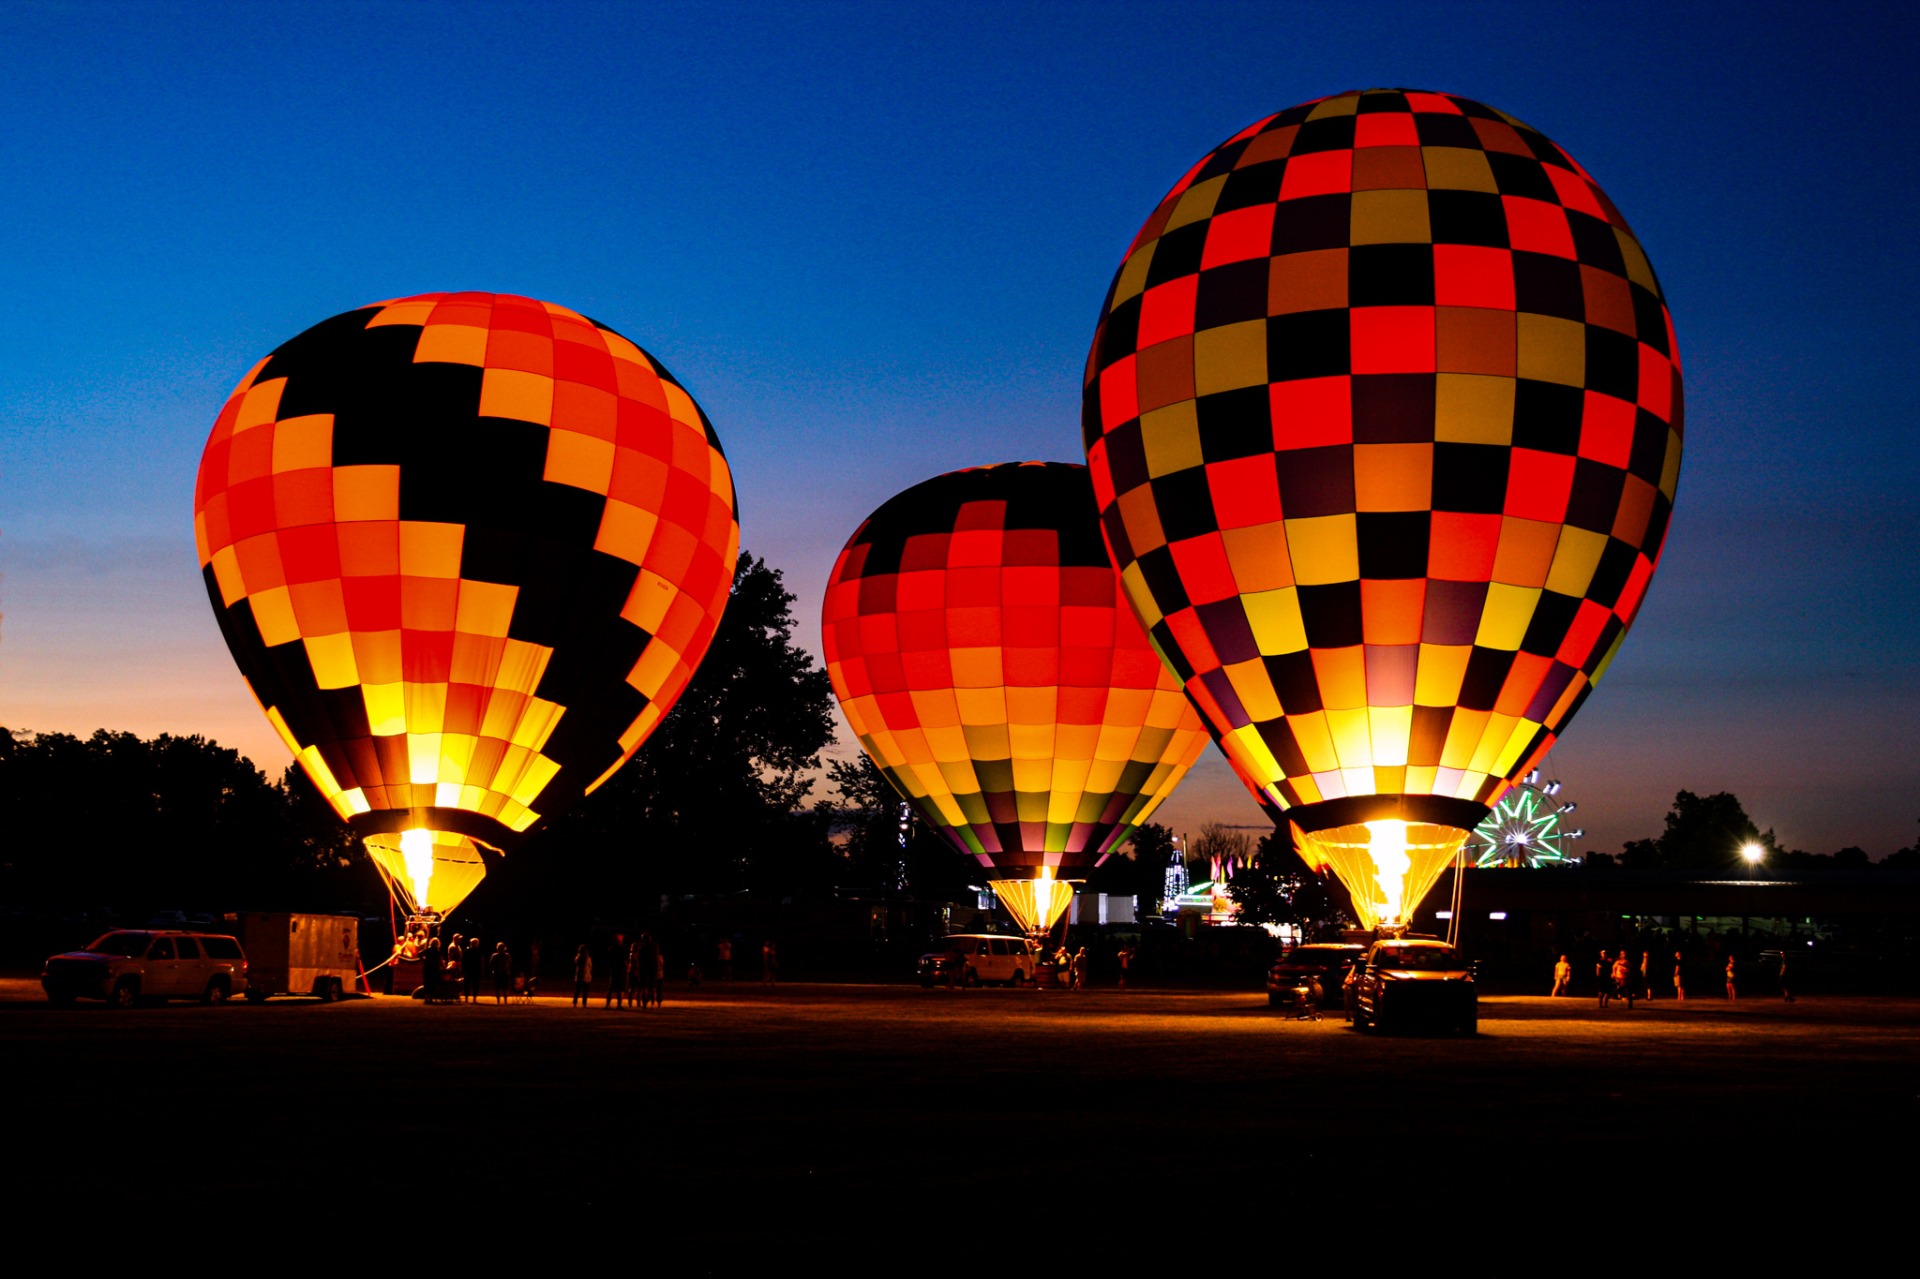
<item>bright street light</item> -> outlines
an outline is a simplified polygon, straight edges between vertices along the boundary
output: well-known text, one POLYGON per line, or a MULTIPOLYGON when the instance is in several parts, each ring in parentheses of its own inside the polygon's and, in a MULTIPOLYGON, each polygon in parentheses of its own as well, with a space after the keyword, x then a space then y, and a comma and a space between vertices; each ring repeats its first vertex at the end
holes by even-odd
POLYGON ((1759 843, 1750 841, 1742 846, 1740 850, 1741 855, 1750 866, 1756 866, 1764 859, 1764 849, 1759 843))

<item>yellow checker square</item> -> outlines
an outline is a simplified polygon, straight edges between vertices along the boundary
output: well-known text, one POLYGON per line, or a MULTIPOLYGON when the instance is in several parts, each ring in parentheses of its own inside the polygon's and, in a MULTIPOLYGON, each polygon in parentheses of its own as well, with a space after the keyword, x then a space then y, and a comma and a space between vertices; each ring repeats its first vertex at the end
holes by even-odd
POLYGON ((300 635, 288 587, 281 586, 254 593, 248 599, 263 644, 270 648, 299 639, 300 635))
POLYGON ((988 687, 957 687, 954 692, 962 726, 969 728, 987 724, 1002 723, 1008 718, 1004 688, 996 684, 988 687))
POLYGON ((462 579, 459 584, 455 629, 470 636, 504 638, 509 630, 519 588, 514 585, 462 579))
POLYGON ((1472 645, 1439 645, 1422 643, 1419 648, 1415 688, 1415 704, 1428 707, 1452 707, 1458 702, 1472 650, 1472 645))
POLYGON ((1143 413, 1140 425, 1141 437, 1149 475, 1156 478, 1204 465, 1196 409, 1191 399, 1143 413))
POLYGON ((340 689, 350 687, 359 682, 359 673, 355 659, 352 637, 348 632, 330 635, 303 637, 303 646, 318 689, 340 689))
POLYGON ((1442 373, 1436 379, 1435 440, 1442 442, 1511 445, 1515 398, 1515 381, 1506 377, 1442 373))
POLYGON ((1431 146, 1422 148, 1428 188, 1434 189, 1465 190, 1497 194, 1499 189, 1484 151, 1464 148, 1431 146))
POLYGON ((1191 186, 1181 196, 1164 226, 1162 234, 1186 225, 1206 220, 1212 216, 1220 194, 1226 180, 1226 175, 1220 174, 1191 186))
POLYGON ((1300 585, 1323 585, 1359 580, 1356 518, 1351 514, 1285 520, 1286 535, 1296 580, 1300 585))
POLYGON ((1489 588, 1474 644, 1479 647, 1515 653, 1520 648, 1542 592, 1538 587, 1531 588, 1493 582, 1489 588))
POLYGON ((1424 190, 1388 189, 1353 192, 1352 197, 1349 240, 1353 244, 1430 243, 1432 239, 1426 194, 1424 190))
POLYGON ((1356 114, 1359 101, 1359 93, 1348 93, 1322 100, 1309 111, 1306 119, 1310 121, 1356 114))
POLYGON ((546 481, 565 485, 604 495, 610 487, 616 451, 614 442, 572 431, 556 429, 550 432, 543 477, 546 481))
POLYGON ((1116 282, 1112 306, 1116 307, 1143 292, 1157 241, 1153 241, 1143 246, 1128 257, 1116 282))
POLYGON ((1523 312, 1517 317, 1517 373, 1523 378, 1579 387, 1585 384, 1585 326, 1582 322, 1523 312))
POLYGON ((544 425, 552 425, 553 379, 539 374, 510 369, 486 368, 483 372, 479 414, 484 417, 496 417, 544 425))
POLYGON ((1261 655, 1274 656, 1303 651, 1309 648, 1296 588, 1289 587, 1244 595, 1241 601, 1261 655))
POLYGON ((1585 595, 1607 545, 1608 537, 1604 534, 1567 525, 1561 528, 1551 567, 1544 584, 1547 589, 1563 595, 1579 598, 1585 595))
POLYGON ((1253 320, 1204 330, 1194 335, 1194 378, 1196 395, 1203 395, 1263 384, 1267 379, 1267 336, 1265 320, 1253 320))
POLYGON ((273 429, 272 469, 276 473, 331 466, 331 442, 334 419, 332 414, 315 414, 286 419, 278 422, 273 429))

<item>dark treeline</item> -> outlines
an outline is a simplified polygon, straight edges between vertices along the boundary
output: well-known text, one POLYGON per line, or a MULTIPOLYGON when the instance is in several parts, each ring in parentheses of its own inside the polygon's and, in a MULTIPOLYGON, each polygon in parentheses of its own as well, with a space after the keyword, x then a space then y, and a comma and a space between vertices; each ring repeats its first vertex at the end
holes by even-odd
POLYGON ((1908 845, 1875 863, 1861 847, 1847 847, 1826 855, 1784 847, 1772 830, 1760 831, 1735 795, 1723 792, 1705 796, 1681 789, 1675 796, 1660 836, 1626 842, 1618 855, 1587 852, 1586 863, 1595 866, 1615 865, 1635 869, 1666 869, 1710 873, 1745 867, 1741 849, 1755 843, 1763 850, 1761 874, 1820 869, 1863 869, 1874 866, 1897 871, 1920 870, 1920 849, 1908 845))

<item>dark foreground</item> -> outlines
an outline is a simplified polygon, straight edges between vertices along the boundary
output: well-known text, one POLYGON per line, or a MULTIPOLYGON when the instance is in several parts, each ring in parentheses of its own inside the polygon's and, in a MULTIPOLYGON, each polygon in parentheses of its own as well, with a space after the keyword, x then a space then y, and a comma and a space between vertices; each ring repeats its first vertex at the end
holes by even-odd
MULTIPOLYGON (((1336 1215, 1357 1194, 1449 1203, 1560 1203, 1577 1218, 1612 1186, 1630 1201, 1805 1205, 1905 1150, 1920 1133, 1920 1000, 1696 1001, 1597 1011, 1589 1000, 1487 998, 1476 1038, 1359 1035, 1334 1015, 1318 1023, 1281 1019, 1258 994, 919 990, 899 987, 714 985, 674 996, 664 1011, 573 1009, 551 997, 530 1006, 425 1006, 402 998, 109 1010, 50 1010, 32 982, 0 981, 0 1043, 15 1114, 4 1175, 9 1203, 64 1199, 104 1168, 150 1167, 154 1202, 274 1188, 272 1203, 311 1198, 368 1212, 439 1183, 473 1206, 572 1203, 584 1224, 629 1202, 684 1220, 720 1204, 796 1211, 821 1232, 899 1214, 967 1215, 988 1204, 1017 1214, 1078 1203, 1124 1233, 1133 1212, 1199 1217, 1221 1201, 1336 1215)), ((730 1230, 767 1225, 750 1212, 730 1230)))

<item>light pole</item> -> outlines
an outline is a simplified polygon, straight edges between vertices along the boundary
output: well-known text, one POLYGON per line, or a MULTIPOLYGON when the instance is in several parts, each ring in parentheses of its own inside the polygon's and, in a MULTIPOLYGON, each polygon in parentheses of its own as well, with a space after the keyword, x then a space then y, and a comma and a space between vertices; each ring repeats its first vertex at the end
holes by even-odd
POLYGON ((1754 878, 1758 866, 1764 858, 1765 851, 1762 845, 1754 841, 1748 841, 1740 847, 1740 854, 1747 864, 1750 880, 1754 878))

